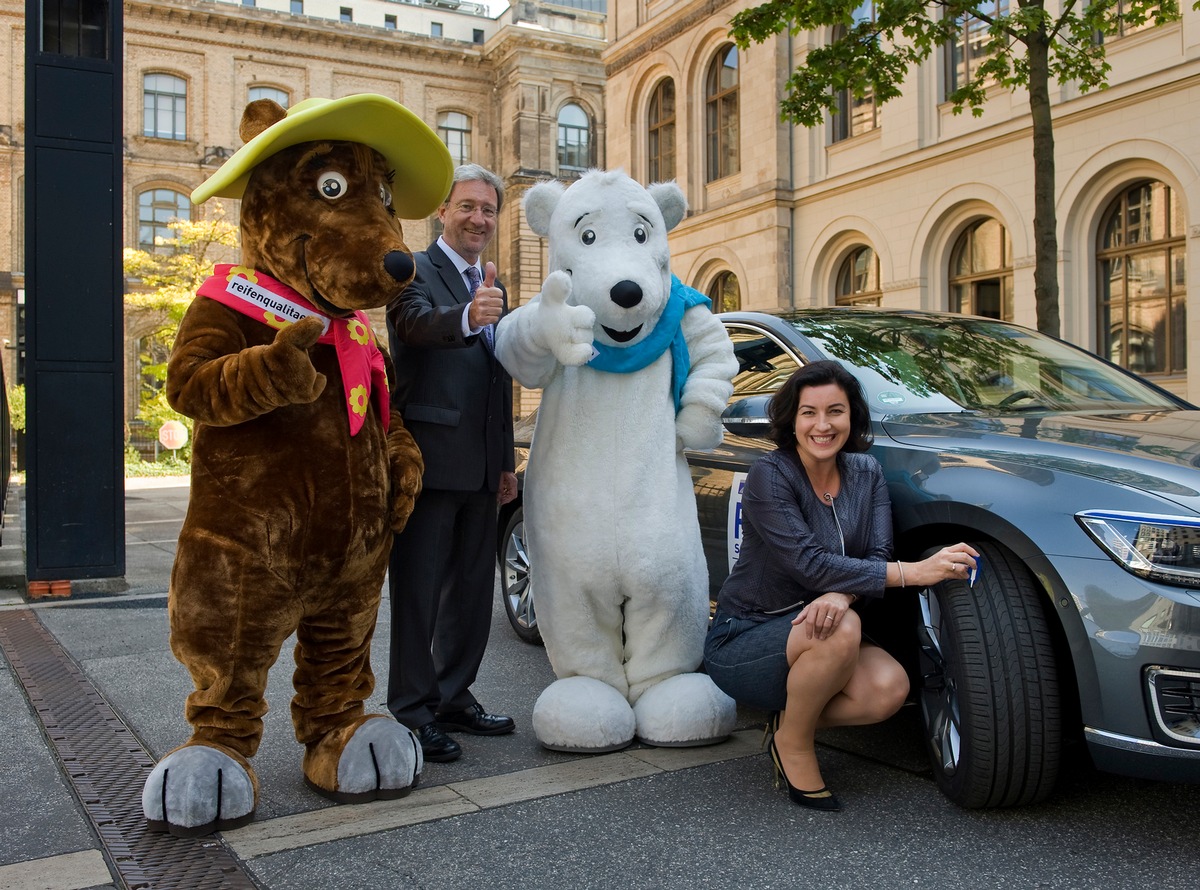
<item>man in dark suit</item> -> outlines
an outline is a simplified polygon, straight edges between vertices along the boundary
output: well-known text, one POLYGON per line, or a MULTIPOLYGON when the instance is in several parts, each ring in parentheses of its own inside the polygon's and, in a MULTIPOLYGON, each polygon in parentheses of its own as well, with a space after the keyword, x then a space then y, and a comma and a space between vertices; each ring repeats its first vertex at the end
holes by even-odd
POLYGON ((457 167, 449 195, 437 212, 445 231, 426 251, 416 253, 416 278, 387 310, 387 328, 398 379, 391 398, 425 458, 423 490, 405 529, 395 540, 390 560, 391 642, 388 690, 388 710, 420 738, 426 761, 445 762, 459 758, 462 748, 447 732, 497 735, 513 731, 513 719, 487 713, 470 692, 489 637, 494 581, 497 506, 515 498, 511 379, 491 352, 495 325, 506 308, 506 291, 496 280, 493 262, 480 270, 480 256, 493 237, 503 198, 503 182, 492 172, 473 164, 457 167))

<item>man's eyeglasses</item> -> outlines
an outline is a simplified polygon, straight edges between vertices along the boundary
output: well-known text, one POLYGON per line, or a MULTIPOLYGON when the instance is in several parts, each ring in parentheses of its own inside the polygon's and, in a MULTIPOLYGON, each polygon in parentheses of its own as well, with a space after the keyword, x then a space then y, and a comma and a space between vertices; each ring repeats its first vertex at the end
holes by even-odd
POLYGON ((490 205, 481 205, 465 201, 453 204, 453 210, 457 213, 469 216, 473 216, 477 211, 481 212, 485 219, 492 220, 496 219, 498 215, 498 209, 490 205))

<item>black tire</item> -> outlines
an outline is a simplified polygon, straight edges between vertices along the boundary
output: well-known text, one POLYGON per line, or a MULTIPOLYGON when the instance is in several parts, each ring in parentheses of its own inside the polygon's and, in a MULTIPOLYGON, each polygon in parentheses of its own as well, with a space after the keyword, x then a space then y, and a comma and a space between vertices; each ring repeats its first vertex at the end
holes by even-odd
POLYGON ((540 632, 537 627, 535 606, 530 578, 530 564, 524 538, 523 519, 523 507, 517 507, 510 516, 501 541, 500 554, 500 573, 501 593, 507 617, 512 628, 519 638, 525 642, 536 645, 542 644, 540 632))
POLYGON ((919 695, 925 741, 938 785, 949 799, 966 808, 1008 807, 1040 802, 1052 792, 1060 770, 1062 743, 1062 706, 1052 638, 1035 584, 1023 564, 1009 552, 991 544, 973 544, 985 560, 974 589, 961 580, 945 581, 918 594, 919 695))

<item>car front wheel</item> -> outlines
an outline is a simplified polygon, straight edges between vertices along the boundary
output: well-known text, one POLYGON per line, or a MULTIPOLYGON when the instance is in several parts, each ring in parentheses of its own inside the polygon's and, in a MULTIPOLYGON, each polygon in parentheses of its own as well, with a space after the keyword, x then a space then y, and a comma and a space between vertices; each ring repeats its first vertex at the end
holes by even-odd
POLYGON ((1051 636, 1035 585, 1022 563, 1009 552, 991 544, 974 544, 984 561, 974 588, 962 580, 948 580, 920 591, 918 627, 920 681, 919 696, 926 744, 938 785, 948 798, 966 808, 1017 806, 1041 801, 1052 791, 1058 775, 1062 740, 1062 708, 1051 636))
POLYGON ((519 507, 511 514, 502 537, 500 575, 503 602, 509 622, 518 637, 527 643, 538 644, 542 642, 537 625, 533 593, 530 581, 530 565, 524 537, 523 508, 519 507))

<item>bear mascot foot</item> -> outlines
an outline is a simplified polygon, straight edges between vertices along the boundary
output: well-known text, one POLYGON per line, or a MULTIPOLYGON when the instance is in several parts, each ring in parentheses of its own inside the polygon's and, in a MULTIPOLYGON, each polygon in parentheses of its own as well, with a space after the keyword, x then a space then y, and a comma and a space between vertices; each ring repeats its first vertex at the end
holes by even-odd
POLYGON ((175 749, 159 762, 146 781, 142 796, 143 812, 151 829, 168 832, 176 837, 195 837, 242 826, 251 821, 256 807, 257 783, 250 764, 230 749, 204 743, 194 743, 175 749))
POLYGON ((389 800, 404 797, 417 785, 424 764, 422 750, 416 737, 409 729, 387 715, 368 715, 355 723, 331 733, 321 740, 309 746, 304 759, 305 783, 320 795, 340 803, 362 803, 378 800, 389 800))
POLYGON ((633 711, 623 695, 607 684, 590 677, 576 676, 555 681, 540 694, 533 711, 532 722, 535 734, 542 745, 551 750, 575 753, 606 753, 627 747, 633 741, 636 725, 633 711))
POLYGON ((636 720, 636 734, 639 740, 650 745, 664 747, 687 747, 714 744, 724 740, 732 733, 736 720, 736 703, 717 687, 706 673, 686 673, 673 676, 647 689, 638 699, 633 709, 636 720))

